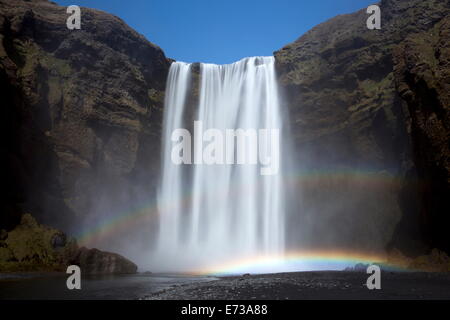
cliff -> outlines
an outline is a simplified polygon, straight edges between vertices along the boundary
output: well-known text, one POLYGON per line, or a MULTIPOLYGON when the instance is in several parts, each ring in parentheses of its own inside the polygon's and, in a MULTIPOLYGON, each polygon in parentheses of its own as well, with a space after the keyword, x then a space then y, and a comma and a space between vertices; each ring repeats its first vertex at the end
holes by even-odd
POLYGON ((380 4, 382 24, 381 30, 370 30, 365 26, 368 15, 365 9, 352 14, 338 16, 315 27, 297 40, 276 52, 280 82, 286 98, 285 104, 289 109, 291 130, 295 138, 294 149, 298 151, 295 161, 307 172, 328 172, 327 180, 299 189, 303 195, 297 207, 309 214, 310 219, 318 222, 312 226, 312 233, 324 234, 324 244, 330 243, 347 245, 355 242, 364 247, 371 248, 374 239, 390 248, 397 247, 410 254, 417 254, 433 246, 450 251, 450 240, 445 229, 449 224, 449 104, 448 95, 449 75, 449 31, 448 26, 450 7, 448 1, 434 0, 420 1, 382 0, 380 4), (326 237, 330 226, 346 236, 338 238, 326 237))
POLYGON ((2 135, 5 141, 2 146, 6 162, 3 168, 6 174, 5 184, 7 192, 6 201, 2 202, 1 227, 9 230, 19 223, 21 212, 31 212, 41 222, 66 230, 76 230, 77 226, 88 223, 83 219, 89 214, 94 217, 99 212, 107 212, 112 215, 123 209, 125 203, 138 202, 152 194, 158 171, 163 99, 166 77, 170 63, 161 49, 130 28, 118 18, 97 10, 82 8, 82 30, 69 30, 66 26, 66 8, 47 1, 18 1, 0 0, 0 78, 3 94, 2 135))

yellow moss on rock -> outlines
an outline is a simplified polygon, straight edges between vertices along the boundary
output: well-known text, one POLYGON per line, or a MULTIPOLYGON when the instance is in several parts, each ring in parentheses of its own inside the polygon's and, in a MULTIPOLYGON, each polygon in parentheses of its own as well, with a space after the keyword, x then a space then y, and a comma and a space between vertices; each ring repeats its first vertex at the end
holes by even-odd
POLYGON ((3 247, 0 247, 0 272, 25 271, 59 271, 63 269, 70 255, 79 248, 74 240, 66 241, 65 235, 61 231, 40 224, 29 214, 24 214, 21 219, 21 223, 14 229, 8 233, 6 240, 3 241, 3 247))
POLYGON ((33 217, 29 213, 22 216, 21 224, 9 233, 6 242, 7 246, 13 253, 15 259, 20 262, 27 261, 39 261, 45 264, 49 264, 55 262, 54 249, 52 248, 51 241, 54 235, 55 235, 60 231, 45 226, 39 225, 33 217))
POLYGON ((9 233, 0 231, 0 272, 29 272, 38 271, 42 272, 65 271, 68 266, 74 264, 79 265, 84 274, 112 274, 135 273, 137 269, 136 265, 127 259, 115 253, 106 252, 95 249, 79 248, 75 239, 71 238, 67 240, 65 234, 58 230, 44 225, 40 225, 30 214, 24 214, 19 225, 9 233))

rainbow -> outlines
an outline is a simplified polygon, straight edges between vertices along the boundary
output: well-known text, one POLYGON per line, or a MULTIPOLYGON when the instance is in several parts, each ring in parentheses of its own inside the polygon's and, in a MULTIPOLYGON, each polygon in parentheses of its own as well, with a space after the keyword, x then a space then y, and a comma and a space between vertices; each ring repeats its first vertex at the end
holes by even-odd
MULTIPOLYGON (((339 182, 350 179, 355 182, 358 186, 370 189, 375 189, 387 187, 396 188, 405 180, 399 177, 386 172, 382 172, 371 170, 342 170, 340 171, 299 171, 286 174, 283 179, 287 187, 293 187, 300 184, 305 188, 314 187, 319 187, 325 184, 327 186, 339 186, 339 182)), ((81 245, 91 246, 96 245, 100 246, 111 237, 120 237, 120 235, 129 231, 138 226, 157 218, 159 214, 158 206, 155 201, 149 201, 124 212, 122 212, 87 229, 80 233, 74 235, 81 245)), ((181 201, 182 206, 189 206, 191 202, 191 195, 187 194, 181 201)), ((161 206, 164 211, 170 212, 172 204, 166 203, 161 206)), ((230 199, 241 195, 236 192, 228 192, 230 199)), ((234 188, 236 191, 240 188, 234 188)))
POLYGON ((315 251, 301 251, 287 252, 286 254, 277 256, 261 256, 249 257, 225 263, 214 265, 191 272, 196 275, 214 275, 219 276, 230 275, 234 275, 246 273, 270 273, 289 272, 330 270, 343 270, 348 267, 353 267, 359 263, 366 265, 375 264, 394 270, 401 270, 404 268, 386 262, 386 257, 383 255, 360 253, 347 251, 327 250, 319 250, 315 251))

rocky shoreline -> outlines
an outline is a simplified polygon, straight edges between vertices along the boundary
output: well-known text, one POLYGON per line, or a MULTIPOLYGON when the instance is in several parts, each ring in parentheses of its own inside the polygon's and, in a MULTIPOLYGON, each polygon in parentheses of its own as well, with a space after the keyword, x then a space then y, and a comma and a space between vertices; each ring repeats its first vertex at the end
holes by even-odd
POLYGON ((434 299, 450 299, 450 273, 408 272, 393 272, 381 270, 381 290, 369 290, 365 285, 369 275, 360 271, 325 271, 248 275, 220 277, 205 276, 197 277, 176 275, 154 274, 113 275, 107 276, 96 275, 82 278, 82 290, 68 290, 66 286, 67 275, 60 273, 30 273, 0 274, 0 299, 94 299, 171 300, 257 300, 360 299, 368 300, 389 299, 434 299))
POLYGON ((216 280, 206 282, 182 284, 144 297, 141 299, 152 300, 281 300, 326 299, 450 299, 450 273, 400 272, 382 272, 381 280, 382 286, 381 290, 370 290, 365 286, 368 275, 364 272, 334 271, 321 271, 319 272, 306 272, 222 277, 216 280))

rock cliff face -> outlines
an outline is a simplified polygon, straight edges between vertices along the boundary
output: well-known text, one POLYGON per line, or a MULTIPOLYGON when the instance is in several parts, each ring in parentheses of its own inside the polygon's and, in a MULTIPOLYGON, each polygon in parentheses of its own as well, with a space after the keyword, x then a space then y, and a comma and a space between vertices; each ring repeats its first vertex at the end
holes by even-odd
POLYGON ((448 85, 449 81, 448 18, 450 7, 448 1, 433 0, 421 1, 382 0, 381 5, 382 30, 370 30, 366 28, 367 15, 364 9, 353 14, 338 16, 312 29, 296 41, 276 52, 280 82, 290 111, 291 129, 295 137, 294 147, 298 152, 296 161, 306 172, 327 171, 325 180, 302 188, 303 197, 297 207, 307 213, 306 223, 310 220, 319 221, 311 227, 313 233, 324 234, 324 242, 347 245, 357 239, 360 246, 370 248, 373 240, 389 247, 399 247, 411 255, 432 246, 448 250, 450 238, 446 234, 444 226, 448 226, 449 186, 449 151, 448 85), (339 238, 327 237, 331 228, 349 236, 339 238))
POLYGON ((398 91, 402 98, 407 104, 411 119, 411 133, 414 143, 414 151, 413 158, 418 170, 418 175, 421 182, 419 186, 421 205, 420 209, 421 223, 426 237, 433 246, 438 247, 450 252, 450 240, 448 234, 448 227, 450 223, 450 143, 450 17, 449 15, 428 31, 415 36, 409 36, 394 52, 396 83, 398 91))
POLYGON ((18 223, 22 212, 29 211, 40 221, 67 230, 83 222, 87 215, 103 211, 112 215, 123 209, 123 203, 137 202, 150 196, 157 177, 163 99, 166 77, 170 63, 160 48, 152 44, 116 17, 96 10, 82 8, 82 30, 70 30, 66 27, 67 9, 47 1, 0 0, 0 82, 4 93, 3 98, 2 134, 6 143, 1 144, 5 157, 7 201, 2 203, 1 228, 11 229, 18 223))

